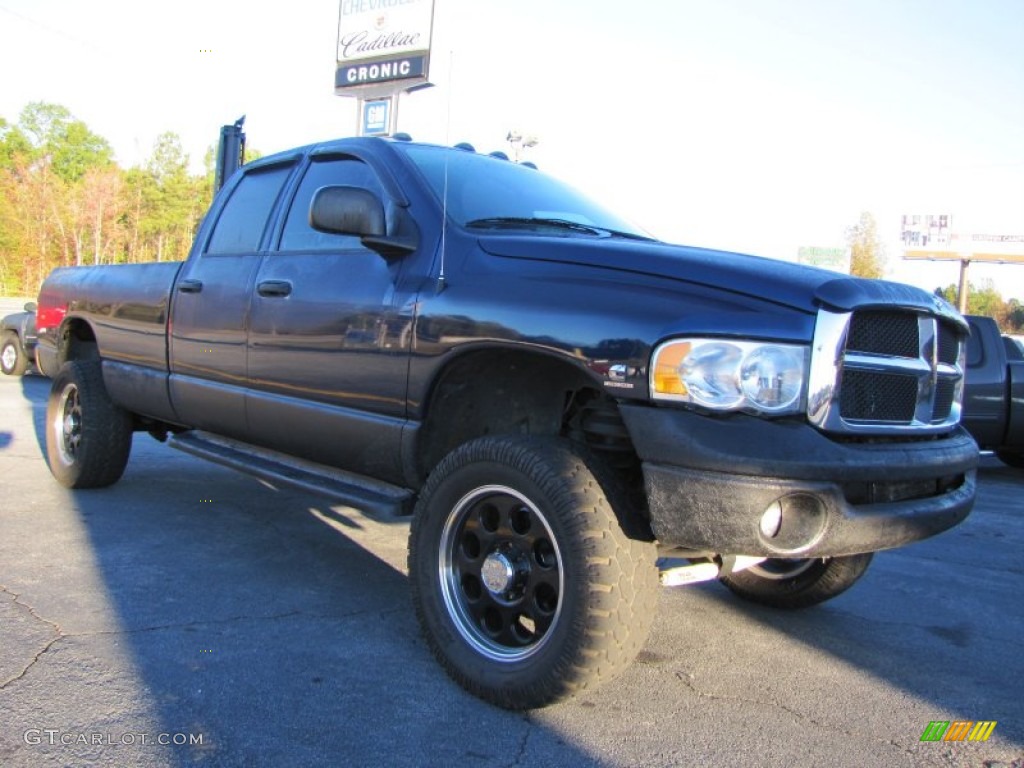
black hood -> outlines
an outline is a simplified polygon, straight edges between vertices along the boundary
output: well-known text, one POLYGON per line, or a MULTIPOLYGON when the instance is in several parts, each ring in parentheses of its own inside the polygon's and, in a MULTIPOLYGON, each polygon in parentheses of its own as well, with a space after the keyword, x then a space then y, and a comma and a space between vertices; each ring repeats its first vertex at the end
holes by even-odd
POLYGON ((511 235, 480 236, 479 244, 487 253, 502 257, 585 265, 666 278, 733 292, 810 313, 822 308, 843 311, 874 306, 901 307, 944 315, 962 322, 947 302, 923 290, 904 284, 839 275, 835 272, 756 256, 649 241, 637 241, 614 237, 600 238, 586 236, 552 237, 533 234, 511 235))

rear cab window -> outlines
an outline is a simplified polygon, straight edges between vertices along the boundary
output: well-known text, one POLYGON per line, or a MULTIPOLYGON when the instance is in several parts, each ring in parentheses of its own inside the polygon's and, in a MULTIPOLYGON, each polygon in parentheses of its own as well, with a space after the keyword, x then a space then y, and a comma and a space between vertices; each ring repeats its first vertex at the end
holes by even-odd
POLYGON ((294 167, 294 163, 255 168, 245 173, 234 189, 216 221, 205 252, 209 255, 251 253, 259 250, 272 211, 294 167))

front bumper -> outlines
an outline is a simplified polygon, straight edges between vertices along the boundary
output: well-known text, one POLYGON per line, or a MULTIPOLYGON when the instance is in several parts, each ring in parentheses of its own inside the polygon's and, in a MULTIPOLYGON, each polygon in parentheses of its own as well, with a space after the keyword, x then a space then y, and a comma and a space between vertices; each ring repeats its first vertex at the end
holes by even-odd
POLYGON ((622 404, 621 411, 643 465, 652 529, 661 543, 703 552, 774 557, 820 557, 853 554, 897 547, 938 533, 959 523, 970 513, 976 490, 977 445, 961 427, 947 437, 910 441, 838 442, 806 424, 768 420, 742 415, 714 418, 679 409, 622 404), (766 534, 763 517, 777 501, 781 521, 776 531, 769 523, 766 534))

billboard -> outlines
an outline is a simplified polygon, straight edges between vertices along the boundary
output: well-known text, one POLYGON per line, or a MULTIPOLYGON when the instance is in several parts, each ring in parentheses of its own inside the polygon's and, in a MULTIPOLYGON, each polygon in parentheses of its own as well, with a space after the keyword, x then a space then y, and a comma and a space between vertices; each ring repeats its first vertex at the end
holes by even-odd
POLYGON ((953 215, 948 214, 904 214, 901 218, 901 232, 900 237, 904 246, 908 248, 925 248, 948 244, 953 220, 953 215))
POLYGON ((341 0, 339 12, 335 89, 339 95, 353 95, 389 84, 396 84, 394 90, 401 90, 427 80, 433 16, 433 0, 341 0))
POLYGON ((904 252, 904 258, 912 260, 946 260, 976 262, 1011 263, 1019 264, 1024 263, 1024 235, 951 233, 942 242, 942 247, 909 247, 904 252))

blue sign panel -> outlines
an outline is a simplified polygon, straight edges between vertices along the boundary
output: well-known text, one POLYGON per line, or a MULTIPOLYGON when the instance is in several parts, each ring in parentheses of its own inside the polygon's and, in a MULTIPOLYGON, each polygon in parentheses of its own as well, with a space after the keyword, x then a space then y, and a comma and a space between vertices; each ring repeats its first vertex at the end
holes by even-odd
POLYGON ((392 104, 391 99, 369 100, 363 103, 361 136, 385 135, 389 133, 390 115, 392 104))
POLYGON ((335 88, 342 89, 425 77, 427 61, 427 55, 420 55, 397 58, 389 60, 340 66, 336 69, 335 88))

